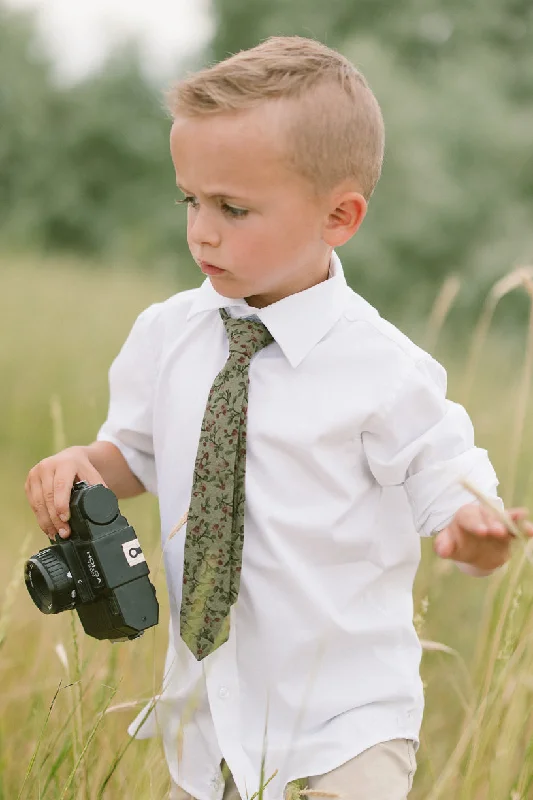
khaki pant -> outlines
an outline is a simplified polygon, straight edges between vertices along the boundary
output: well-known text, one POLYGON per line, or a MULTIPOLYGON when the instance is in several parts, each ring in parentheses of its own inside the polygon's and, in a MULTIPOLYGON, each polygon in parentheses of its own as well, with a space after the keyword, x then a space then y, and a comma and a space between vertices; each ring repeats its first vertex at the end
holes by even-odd
MULTIPOLYGON (((308 789, 314 792, 308 797, 320 800, 333 796, 343 800, 406 800, 412 786, 416 765, 414 746, 411 740, 397 739, 375 745, 333 771, 321 776, 310 777, 305 783, 308 789)), ((224 794, 224 800, 239 800, 239 795, 231 777, 227 782, 224 794)), ((195 800, 192 796, 182 790, 174 784, 171 790, 169 800, 195 800)), ((307 797, 303 790, 300 794, 302 800, 307 797)), ((285 797, 289 800, 290 796, 288 789, 285 797)))

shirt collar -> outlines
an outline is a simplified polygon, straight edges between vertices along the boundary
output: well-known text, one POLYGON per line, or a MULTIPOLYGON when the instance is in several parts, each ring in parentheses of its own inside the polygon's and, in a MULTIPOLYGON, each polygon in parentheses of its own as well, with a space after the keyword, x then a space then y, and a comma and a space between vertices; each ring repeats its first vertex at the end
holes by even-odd
POLYGON ((228 298, 215 291, 208 277, 199 288, 194 301, 187 315, 187 320, 198 313, 225 308, 249 309, 250 314, 256 314, 270 332, 293 367, 297 367, 310 351, 331 329, 341 316, 346 305, 346 292, 347 284, 339 257, 333 251, 330 266, 329 279, 310 288, 288 296, 262 309, 256 309, 249 305, 244 298, 228 298))

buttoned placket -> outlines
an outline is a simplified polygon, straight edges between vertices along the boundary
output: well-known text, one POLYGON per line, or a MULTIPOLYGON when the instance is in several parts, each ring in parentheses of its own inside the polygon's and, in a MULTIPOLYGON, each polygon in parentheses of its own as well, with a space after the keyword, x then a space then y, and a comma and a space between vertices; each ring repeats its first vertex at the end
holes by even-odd
MULTIPOLYGON (((259 788, 260 764, 256 769, 242 748, 240 724, 241 715, 239 686, 236 657, 236 632, 235 610, 233 606, 230 613, 230 637, 224 644, 208 657, 208 662, 205 666, 205 679, 212 718, 218 741, 221 747, 224 758, 233 776, 242 797, 252 796, 259 788)), ((269 795, 268 786, 263 795, 264 800, 276 800, 269 795)))

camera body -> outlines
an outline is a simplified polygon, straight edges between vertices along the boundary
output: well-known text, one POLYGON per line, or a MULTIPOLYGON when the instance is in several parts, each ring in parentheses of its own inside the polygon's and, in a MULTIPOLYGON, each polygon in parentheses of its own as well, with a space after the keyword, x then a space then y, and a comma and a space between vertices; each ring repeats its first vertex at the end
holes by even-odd
POLYGON ((159 608, 154 587, 148 577, 149 571, 144 555, 133 528, 121 514, 115 494, 102 484, 91 485, 83 480, 73 485, 70 501, 70 537, 66 539, 56 536, 54 542, 27 560, 24 569, 26 587, 35 604, 44 614, 54 614, 69 609, 76 609, 85 632, 95 638, 122 641, 139 637, 145 629, 158 624, 159 608))

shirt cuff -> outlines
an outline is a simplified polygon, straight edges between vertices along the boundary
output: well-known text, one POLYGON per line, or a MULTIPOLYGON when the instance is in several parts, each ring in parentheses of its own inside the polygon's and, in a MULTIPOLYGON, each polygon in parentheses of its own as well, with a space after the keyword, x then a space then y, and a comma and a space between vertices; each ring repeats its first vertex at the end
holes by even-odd
POLYGON ((408 478, 405 483, 406 492, 412 506, 415 525, 421 536, 430 536, 447 526, 461 506, 477 501, 475 497, 461 485, 461 479, 466 479, 503 509, 503 503, 497 495, 498 478, 485 450, 474 447, 455 458, 435 464, 408 478))

